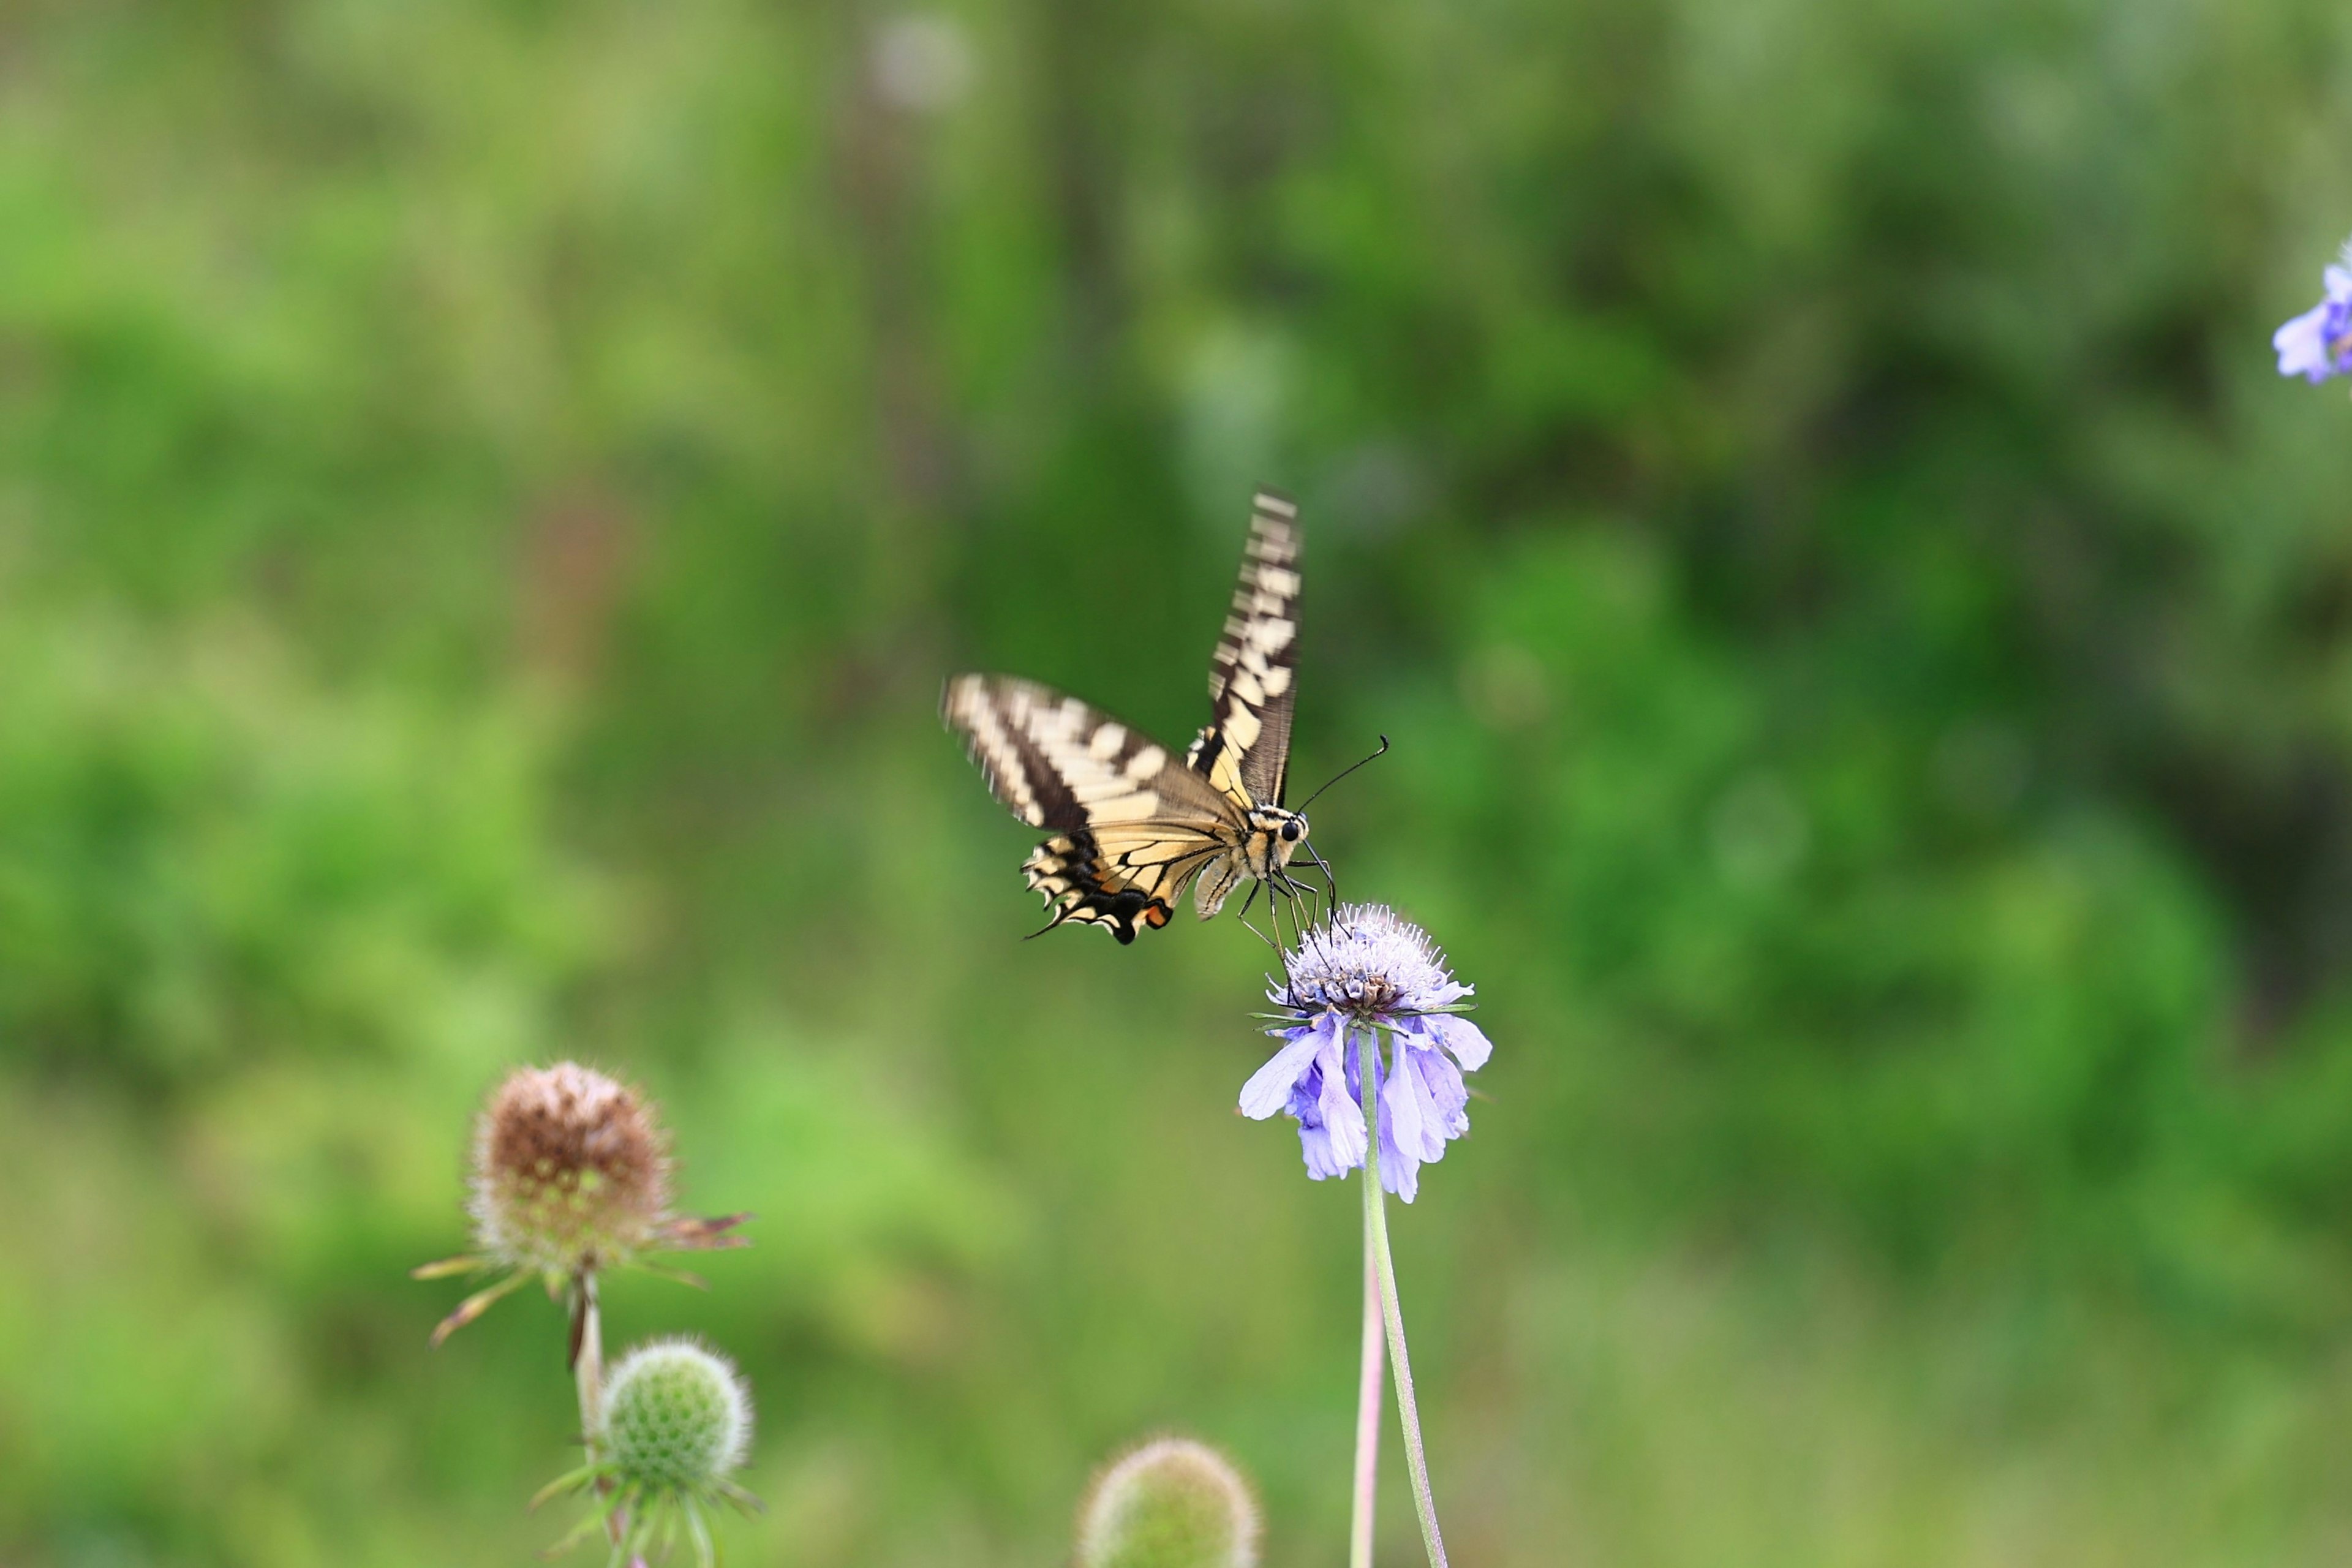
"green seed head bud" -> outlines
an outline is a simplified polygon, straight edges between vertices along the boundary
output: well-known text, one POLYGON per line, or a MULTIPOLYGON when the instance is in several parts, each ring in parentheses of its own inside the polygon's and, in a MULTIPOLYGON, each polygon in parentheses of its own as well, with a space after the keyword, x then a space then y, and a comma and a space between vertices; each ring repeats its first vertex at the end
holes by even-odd
POLYGON ((499 1263, 548 1276, 566 1276, 624 1265, 656 1240, 669 1214, 670 1166, 666 1140, 643 1096, 601 1073, 567 1062, 547 1068, 519 1068, 496 1089, 477 1125, 470 1205, 479 1247, 499 1263))
POLYGON ((1214 1449, 1190 1439, 1170 1437, 1150 1441, 1118 1458, 1097 1475, 1079 1510, 1076 1556, 1078 1568, 1255 1568, 1258 1559, 1259 1516, 1247 1482, 1231 1462, 1214 1449))
POLYGON ((748 1389, 731 1362, 693 1341, 666 1338, 631 1349, 612 1369, 590 1439, 589 1462, 544 1488, 539 1500, 566 1493, 589 1493, 596 1500, 592 1510, 545 1557, 599 1535, 612 1544, 611 1563, 661 1560, 678 1542, 691 1542, 699 1568, 717 1568, 717 1540, 710 1525, 717 1504, 755 1511, 759 1501, 730 1479, 746 1458, 752 1421, 748 1389))
POLYGON ((742 1464, 748 1449, 751 1422, 750 1394, 730 1361, 692 1341, 669 1339, 651 1342, 631 1350, 614 1368, 605 1388, 598 1445, 600 1461, 622 1486, 651 1493, 703 1493, 719 1486, 742 1464))

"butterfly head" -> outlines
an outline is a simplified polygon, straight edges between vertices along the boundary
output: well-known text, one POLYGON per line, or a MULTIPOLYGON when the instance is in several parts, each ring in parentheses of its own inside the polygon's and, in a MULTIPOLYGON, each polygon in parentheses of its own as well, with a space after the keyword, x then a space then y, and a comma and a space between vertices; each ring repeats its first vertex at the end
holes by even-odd
POLYGON ((1250 821, 1254 840, 1265 863, 1272 867, 1287 864, 1296 849, 1306 841, 1309 825, 1305 816, 1276 805, 1261 805, 1251 808, 1250 821))

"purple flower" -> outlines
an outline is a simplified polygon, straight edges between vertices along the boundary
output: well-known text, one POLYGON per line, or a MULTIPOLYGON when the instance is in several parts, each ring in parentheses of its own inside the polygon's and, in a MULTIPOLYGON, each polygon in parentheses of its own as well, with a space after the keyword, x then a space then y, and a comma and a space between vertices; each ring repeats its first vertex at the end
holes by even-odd
POLYGON ((2352 372, 2352 245, 2347 245, 2343 264, 2327 266, 2324 274, 2326 299, 2318 305, 2282 325, 2273 335, 2273 346, 2279 356, 2279 373, 2284 375, 2302 374, 2314 384, 2338 374, 2352 372))
POLYGON ((1283 1021, 1266 1031, 1286 1042, 1241 1090, 1240 1110, 1254 1120, 1284 1110, 1297 1122, 1305 1163, 1314 1180, 1341 1175, 1364 1164, 1368 1134, 1361 1107, 1362 1074, 1370 1065, 1379 1108, 1382 1186, 1410 1203, 1415 1195, 1419 1165, 1442 1159, 1446 1142, 1468 1129, 1462 1070, 1476 1070, 1489 1057, 1491 1045, 1478 1027, 1456 1015, 1474 988, 1455 983, 1426 933, 1382 905, 1343 905, 1284 955, 1286 976, 1267 991, 1283 1021), (1383 1031, 1391 1042, 1385 1064, 1377 1043, 1383 1031))

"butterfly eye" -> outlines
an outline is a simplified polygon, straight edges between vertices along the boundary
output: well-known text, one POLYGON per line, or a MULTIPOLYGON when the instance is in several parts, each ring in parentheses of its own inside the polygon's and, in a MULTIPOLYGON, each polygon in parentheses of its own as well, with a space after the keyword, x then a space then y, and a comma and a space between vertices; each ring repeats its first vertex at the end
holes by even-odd
POLYGON ((1286 841, 1295 841, 1300 837, 1300 826, 1295 819, 1285 823, 1281 829, 1281 837, 1286 841))

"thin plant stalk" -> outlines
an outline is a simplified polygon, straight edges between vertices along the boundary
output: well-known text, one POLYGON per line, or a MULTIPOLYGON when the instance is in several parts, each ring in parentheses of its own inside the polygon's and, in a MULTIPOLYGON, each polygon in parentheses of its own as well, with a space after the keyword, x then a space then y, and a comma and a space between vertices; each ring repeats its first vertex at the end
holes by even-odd
POLYGON ((1373 1545, 1381 1398, 1385 1373, 1382 1316, 1378 1270, 1371 1244, 1370 1215, 1366 1216, 1363 1321, 1354 1469, 1354 1484, 1349 1561, 1349 1568, 1371 1568, 1373 1545))
POLYGON ((584 1270, 574 1277, 576 1325, 573 1366, 583 1441, 593 1449, 600 1423, 603 1373, 601 1321, 596 1277, 593 1270, 584 1270))
MULTIPOLYGON (((574 1310, 577 1315, 573 1365, 583 1440, 591 1462, 596 1458, 596 1436, 601 1425, 604 1364, 602 1350, 601 1318, 596 1273, 593 1269, 581 1271, 574 1279, 574 1310)), ((625 1510, 616 1509, 606 1518, 607 1533, 617 1547, 627 1527, 625 1510)), ((609 1493, 612 1486, 610 1479, 599 1479, 595 1489, 601 1494, 609 1493)))
POLYGON ((1378 1099, 1381 1058, 1379 1034, 1367 1028, 1361 1042, 1360 1076, 1368 1143, 1363 1172, 1368 1249, 1377 1272, 1390 1358, 1391 1362, 1407 1467, 1418 1518, 1431 1568, 1448 1568, 1430 1486, 1386 1225, 1384 1198, 1379 1170, 1380 1129, 1378 1099))

